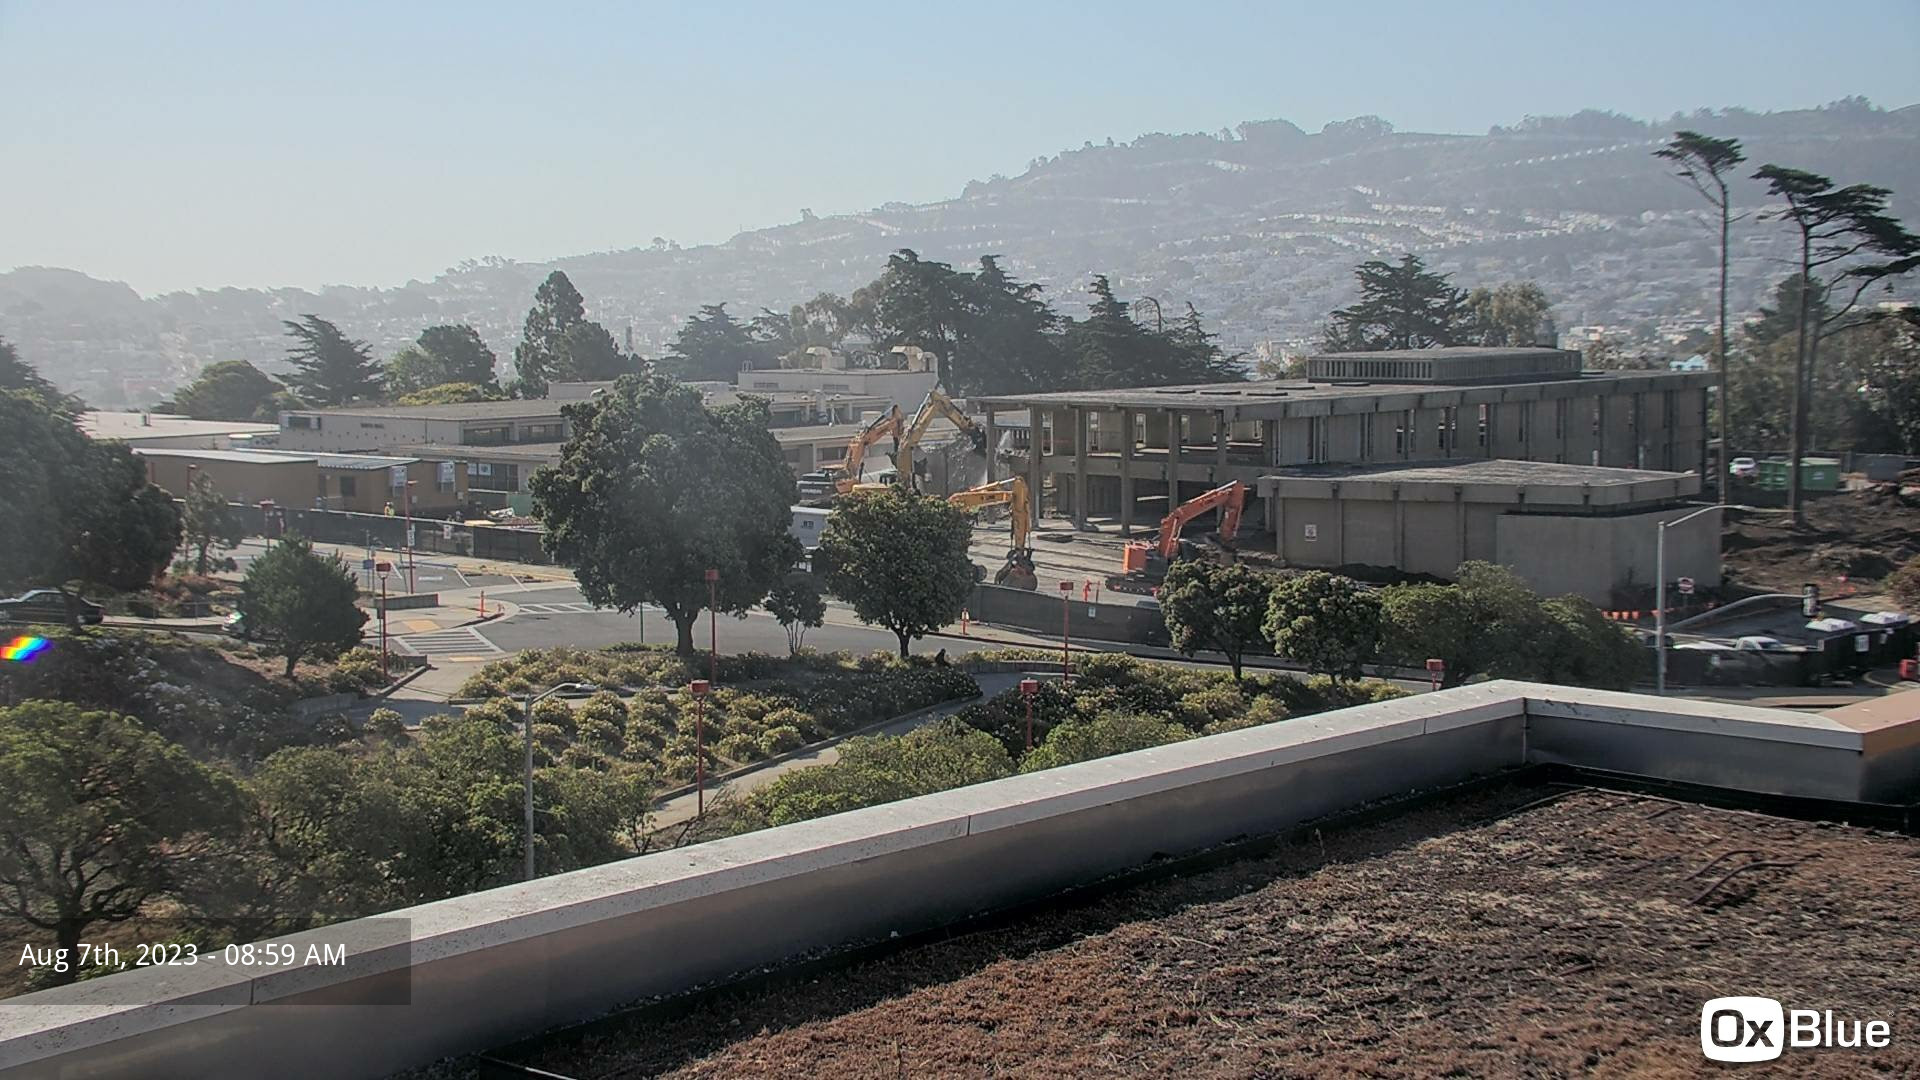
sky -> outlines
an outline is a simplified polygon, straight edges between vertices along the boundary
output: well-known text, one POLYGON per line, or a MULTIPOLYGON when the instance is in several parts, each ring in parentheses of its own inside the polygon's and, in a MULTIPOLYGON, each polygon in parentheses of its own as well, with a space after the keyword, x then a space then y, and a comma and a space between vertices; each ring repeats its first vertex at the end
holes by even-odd
POLYGON ((646 245, 657 235, 690 246, 800 217, 953 197, 969 179, 1021 173, 1033 157, 1146 132, 1216 131, 1245 120, 1284 117, 1311 131, 1332 120, 1377 113, 1402 130, 1483 133, 1490 125, 1596 107, 1654 120, 1701 106, 1807 107, 1858 93, 1887 108, 1920 102, 1920 0, 1866 0, 1822 9, 1770 0, 1657 2, 1207 2, 749 2, 617 3, 361 2, 0 0, 0 266, 57 265, 128 283, 144 294, 187 288, 400 284, 485 255, 527 260, 646 245))

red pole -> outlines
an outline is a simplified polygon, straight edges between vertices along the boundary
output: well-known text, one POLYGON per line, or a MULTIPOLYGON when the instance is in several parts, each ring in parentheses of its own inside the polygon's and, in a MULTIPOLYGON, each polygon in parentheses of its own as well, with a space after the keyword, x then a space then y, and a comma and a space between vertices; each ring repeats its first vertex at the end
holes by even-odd
POLYGON ((710 589, 710 682, 717 682, 717 588, 718 574, 717 569, 708 568, 704 575, 710 589))
POLYGON ((417 592, 412 545, 413 528, 411 522, 411 491, 414 481, 408 479, 403 487, 403 502, 405 518, 403 541, 407 568, 409 592, 411 594, 417 592))
POLYGON ((688 686, 696 701, 696 772, 697 816, 704 817, 704 699, 710 688, 710 683, 702 680, 693 680, 688 686))
POLYGON ((1071 582, 1062 580, 1059 585, 1063 601, 1063 659, 1062 680, 1063 684, 1070 682, 1070 630, 1071 582))
POLYGON ((1033 699, 1039 685, 1037 680, 1031 679, 1023 679, 1018 686, 1024 698, 1026 709, 1026 723, 1025 742, 1026 750, 1030 752, 1033 746, 1032 718, 1033 714, 1033 699))
POLYGON ((380 628, 381 670, 383 682, 388 681, 388 651, 386 601, 386 577, 383 573, 380 577, 381 583, 380 606, 380 628))

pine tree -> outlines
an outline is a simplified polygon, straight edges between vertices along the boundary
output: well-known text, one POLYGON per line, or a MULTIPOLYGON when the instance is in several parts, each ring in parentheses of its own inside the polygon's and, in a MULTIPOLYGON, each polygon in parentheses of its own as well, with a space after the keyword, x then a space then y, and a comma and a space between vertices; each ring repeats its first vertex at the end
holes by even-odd
POLYGON ((733 382, 737 373, 766 355, 765 345, 755 341, 748 328, 734 319, 723 304, 709 304, 701 307, 682 327, 660 366, 662 372, 679 381, 718 381, 733 382))
POLYGON ((1360 300, 1352 306, 1336 310, 1324 336, 1327 348, 1336 351, 1376 351, 1394 349, 1413 349, 1463 344, 1471 335, 1472 319, 1466 293, 1450 284, 1447 275, 1427 271, 1418 256, 1406 254, 1397 265, 1374 259, 1360 264, 1354 272, 1360 287, 1360 300))
POLYGON ((527 398, 544 396, 561 362, 562 341, 568 329, 585 320, 584 300, 563 271, 554 270, 536 290, 534 302, 525 319, 522 342, 515 348, 515 366, 518 379, 517 396, 527 398))
POLYGON ((298 322, 282 322, 295 343, 287 352, 295 371, 288 381, 306 402, 322 406, 341 405, 361 400, 378 399, 382 390, 382 373, 365 342, 348 338, 332 323, 315 315, 305 313, 298 322))

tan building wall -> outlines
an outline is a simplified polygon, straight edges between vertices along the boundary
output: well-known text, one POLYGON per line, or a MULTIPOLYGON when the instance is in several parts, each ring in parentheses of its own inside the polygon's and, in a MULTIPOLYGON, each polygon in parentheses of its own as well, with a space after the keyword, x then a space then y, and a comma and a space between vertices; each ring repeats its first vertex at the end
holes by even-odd
MULTIPOLYGON (((392 486, 390 472, 387 468, 367 469, 323 468, 318 469, 327 508, 366 513, 383 514, 390 502, 396 514, 404 513, 409 496, 392 486)), ((441 462, 417 461, 407 466, 407 478, 411 483, 411 510, 414 516, 442 516, 465 505, 468 488, 467 463, 451 461, 453 477, 450 485, 442 480, 441 462)))
POLYGON ((311 507, 319 483, 316 465, 312 460, 290 459, 269 462, 214 460, 176 456, 144 456, 150 481, 177 497, 185 498, 195 469, 211 478, 216 487, 229 501, 252 504, 269 499, 282 506, 311 507))

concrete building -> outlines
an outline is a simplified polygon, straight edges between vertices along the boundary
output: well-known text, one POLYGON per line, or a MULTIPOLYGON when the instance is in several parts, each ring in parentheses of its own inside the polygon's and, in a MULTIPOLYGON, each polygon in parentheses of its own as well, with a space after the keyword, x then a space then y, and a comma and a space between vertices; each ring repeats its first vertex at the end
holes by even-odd
POLYGON ((889 403, 910 413, 939 381, 935 355, 918 349, 895 350, 903 356, 904 368, 850 368, 845 354, 823 349, 810 350, 817 356, 820 366, 797 368, 755 368, 743 370, 736 375, 736 389, 742 393, 781 392, 804 392, 880 399, 882 409, 889 403))
POLYGON ((558 463, 564 443, 556 442, 491 446, 466 446, 439 444, 409 444, 392 447, 393 452, 439 462, 457 462, 462 464, 471 502, 506 504, 489 493, 525 493, 530 476, 540 467, 558 463))
MULTIPOLYGON (((1420 462, 1403 465, 1300 467, 1256 482, 1276 552, 1291 566, 1333 568, 1345 566, 1390 567, 1447 578, 1466 560, 1505 564, 1546 595, 1576 593, 1606 608, 1623 591, 1655 582, 1657 525, 1696 510, 1680 501, 1700 493, 1699 475, 1575 465, 1482 459, 1420 462)), ((1668 531, 1666 568, 1669 578, 1690 577, 1702 588, 1720 585, 1720 528, 1713 515, 1704 515, 1668 531)))
POLYGON ((132 451, 145 461, 149 481, 178 498, 185 498, 195 473, 206 474, 229 502, 253 504, 269 500, 281 506, 311 506, 320 488, 317 456, 247 450, 183 449, 160 447, 134 447, 132 451))
MULTIPOLYGON (((992 444, 1001 444, 997 413, 1023 412, 1034 449, 1019 464, 1036 490, 1051 478, 1061 512, 1082 523, 1097 515, 1115 520, 1123 533, 1152 524, 1172 505, 1236 478, 1254 486, 1261 478, 1299 467, 1499 459, 1698 473, 1705 458, 1708 372, 1582 372, 1578 353, 1546 348, 1444 348, 1310 357, 1307 379, 979 397, 970 403, 985 416, 992 444)), ((1264 521, 1264 507, 1249 506, 1250 520, 1264 521)))
POLYGON ((485 446, 563 442, 569 428, 560 410, 565 403, 548 399, 417 406, 359 406, 320 410, 292 410, 281 413, 276 443, 280 449, 303 451, 379 451, 410 444, 485 446))
POLYGON ((147 462, 149 480, 177 497, 184 497, 195 473, 207 475, 230 502, 251 504, 269 500, 284 507, 316 508, 382 514, 390 502, 397 514, 410 509, 415 516, 444 515, 467 505, 467 468, 463 462, 425 460, 415 457, 252 450, 201 450, 137 447, 133 450, 147 462))
POLYGON ((256 438, 268 441, 280 430, 275 424, 198 420, 182 416, 147 412, 94 411, 82 413, 78 421, 79 428, 94 440, 119 440, 135 447, 162 447, 186 449, 222 449, 245 448, 256 438))

